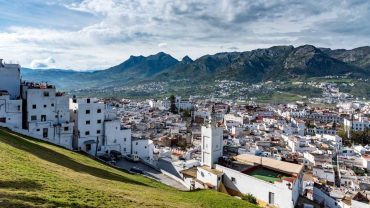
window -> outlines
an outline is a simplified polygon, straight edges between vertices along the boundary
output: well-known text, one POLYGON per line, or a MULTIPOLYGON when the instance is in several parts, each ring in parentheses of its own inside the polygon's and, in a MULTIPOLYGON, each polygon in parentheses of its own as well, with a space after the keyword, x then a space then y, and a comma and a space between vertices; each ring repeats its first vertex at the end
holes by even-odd
POLYGON ((90 133, 91 132, 87 131, 85 133, 86 137, 88 135, 90 135, 90 133))
POLYGON ((47 138, 48 136, 48 128, 43 128, 43 138, 47 138))
POLYGON ((97 113, 101 113, 101 109, 97 109, 97 113))
POLYGON ((126 148, 124 148, 124 152, 126 152, 126 148))
POLYGON ((90 103, 90 98, 87 98, 87 103, 90 103))
POLYGON ((32 115, 31 117, 31 121, 33 121, 37 120, 37 116, 36 115, 32 115))
POLYGON ((32 109, 36 109, 36 104, 33 104, 32 107, 32 109))
POLYGON ((145 150, 147 147, 148 146, 145 146, 145 150))
POLYGON ((64 131, 68 131, 69 129, 69 127, 64 127, 64 131))
POLYGON ((124 138, 124 142, 126 142, 126 138, 124 138))
POLYGON ((18 111, 20 111, 20 105, 17 106, 18 111))
POLYGON ((269 192, 269 204, 274 204, 275 203, 274 200, 274 193, 273 192, 269 192))
POLYGON ((49 92, 45 92, 43 93, 45 97, 49 97, 49 92))
POLYGON ((46 104, 42 106, 45 108, 48 106, 46 104))
POLYGON ((86 114, 90 114, 90 110, 86 110, 86 114))
POLYGON ((72 101, 73 103, 77 103, 77 99, 74 98, 72 101))
POLYGON ((90 151, 91 149, 91 144, 86 144, 86 151, 90 151))
POLYGON ((86 125, 90 125, 90 120, 87 120, 86 123, 86 125))
POLYGON ((113 143, 117 143, 117 139, 114 139, 113 143))
POLYGON ((46 121, 46 115, 41 115, 41 121, 46 121))
POLYGON ((97 123, 100 124, 101 123, 101 119, 97 120, 97 123))
POLYGON ((102 132, 99 130, 97 130, 97 134, 100 134, 102 132))
POLYGON ((138 142, 136 142, 136 145, 138 145, 138 142))
POLYGON ((54 107, 54 103, 52 103, 51 106, 54 107))
POLYGON ((231 181, 234 183, 236 183, 236 179, 233 177, 231 177, 231 181))
POLYGON ((41 131, 39 130, 41 129, 36 129, 37 132, 41 131))

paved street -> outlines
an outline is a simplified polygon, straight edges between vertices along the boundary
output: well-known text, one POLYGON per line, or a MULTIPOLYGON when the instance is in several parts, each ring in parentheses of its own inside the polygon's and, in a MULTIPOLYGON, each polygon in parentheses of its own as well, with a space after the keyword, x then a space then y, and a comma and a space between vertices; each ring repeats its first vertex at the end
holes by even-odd
POLYGON ((180 190, 186 191, 189 190, 180 183, 165 175, 153 168, 140 162, 135 163, 127 160, 125 159, 121 159, 123 160, 118 161, 116 165, 117 166, 124 169, 129 170, 133 167, 137 168, 143 171, 145 175, 150 177, 162 183, 180 190))

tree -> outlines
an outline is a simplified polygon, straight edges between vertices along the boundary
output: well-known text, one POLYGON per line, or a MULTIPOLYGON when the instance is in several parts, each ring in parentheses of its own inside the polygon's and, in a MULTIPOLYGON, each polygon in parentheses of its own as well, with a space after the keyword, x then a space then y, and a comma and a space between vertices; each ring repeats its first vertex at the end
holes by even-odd
POLYGON ((176 99, 174 95, 171 95, 169 99, 170 99, 170 109, 169 111, 174 114, 177 114, 178 110, 177 112, 176 101, 175 101, 176 99))
POLYGON ((247 195, 243 195, 242 194, 241 199, 253 204, 257 204, 257 200, 256 197, 255 197, 251 194, 245 194, 247 195))

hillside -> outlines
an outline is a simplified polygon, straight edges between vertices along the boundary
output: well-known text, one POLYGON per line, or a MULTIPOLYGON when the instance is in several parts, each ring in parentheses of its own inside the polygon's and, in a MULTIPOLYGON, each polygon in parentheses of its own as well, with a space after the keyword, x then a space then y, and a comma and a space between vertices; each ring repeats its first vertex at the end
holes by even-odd
POLYGON ((123 172, 100 163, 83 155, 45 143, 11 133, 0 127, 0 207, 106 207, 228 207, 256 207, 243 201, 218 192, 208 190, 189 192, 181 192, 144 177, 123 172))
POLYGON ((82 95, 124 96, 129 97, 149 96, 155 94, 180 93, 184 91, 200 92, 198 88, 205 92, 209 91, 214 86, 214 82, 218 80, 238 81, 247 84, 259 83, 269 81, 275 81, 306 80, 310 78, 332 76, 340 76, 352 79, 368 79, 370 75, 370 47, 363 47, 350 50, 341 49, 335 50, 324 48, 320 48, 310 45, 304 45, 299 47, 287 46, 278 46, 241 52, 224 52, 211 55, 205 55, 195 60, 185 56, 180 62, 170 55, 162 52, 149 56, 132 56, 121 64, 104 70, 92 72, 80 72, 53 70, 27 70, 21 73, 24 79, 38 81, 47 81, 56 85, 58 89, 70 91, 82 95))

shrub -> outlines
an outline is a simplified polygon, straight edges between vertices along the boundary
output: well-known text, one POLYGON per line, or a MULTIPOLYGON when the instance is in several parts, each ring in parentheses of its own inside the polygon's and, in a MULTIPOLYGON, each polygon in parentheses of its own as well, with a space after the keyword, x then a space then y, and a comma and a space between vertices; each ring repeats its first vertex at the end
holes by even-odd
POLYGON ((248 194, 241 196, 241 199, 244 200, 253 204, 257 204, 257 200, 256 197, 255 197, 251 194, 248 194))

